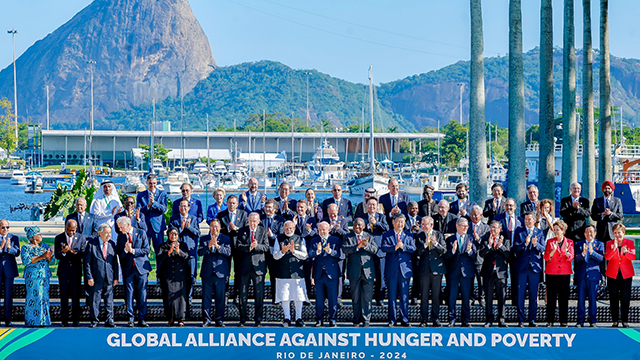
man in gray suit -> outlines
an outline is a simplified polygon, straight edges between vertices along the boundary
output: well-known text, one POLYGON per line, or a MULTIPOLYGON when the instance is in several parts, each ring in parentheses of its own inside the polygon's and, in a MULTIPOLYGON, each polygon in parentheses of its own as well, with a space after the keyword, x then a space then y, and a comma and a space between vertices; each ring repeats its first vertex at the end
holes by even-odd
MULTIPOLYGON (((476 245, 479 249, 481 244, 481 240, 490 232, 490 226, 482 222, 483 214, 483 210, 479 205, 475 205, 471 208, 470 215, 470 220, 468 234, 472 235, 476 241, 476 245)), ((485 306, 485 298, 483 278, 480 275, 483 263, 483 257, 478 254, 476 260, 476 273, 477 291, 477 295, 472 294, 472 302, 478 301, 479 305, 483 307, 485 306)))
POLYGON ((111 227, 107 224, 103 224, 98 228, 99 236, 89 240, 84 253, 84 266, 85 282, 88 287, 91 324, 90 327, 94 328, 97 326, 101 299, 104 298, 107 315, 105 327, 115 327, 113 311, 113 287, 118 284, 119 270, 116 252, 116 244, 111 238, 111 227))
POLYGON ((481 276, 483 277, 486 296, 486 322, 484 327, 491 327, 494 320, 493 307, 493 294, 495 288, 498 304, 498 318, 500 327, 506 327, 504 312, 505 306, 505 293, 507 281, 507 275, 508 261, 511 250, 511 240, 501 235, 502 225, 500 221, 493 221, 490 226, 490 232, 482 239, 479 254, 484 260, 481 271, 481 276))
POLYGON ((351 287, 351 292, 353 304, 353 322, 354 326, 359 325, 363 327, 368 327, 370 323, 373 294, 373 289, 375 274, 374 257, 377 256, 378 247, 374 238, 363 232, 365 225, 365 221, 361 218, 357 218, 353 225, 353 231, 344 236, 342 249, 347 257, 347 274, 351 287))
POLYGON ((95 238, 98 236, 98 232, 97 223, 94 219, 94 215, 86 211, 87 203, 85 199, 81 197, 76 199, 76 212, 68 215, 66 219, 67 221, 72 219, 75 220, 78 225, 77 232, 81 234, 86 238, 95 238))
POLYGON ((591 210, 591 217, 593 221, 596 221, 597 239, 605 244, 608 241, 613 239, 613 233, 612 229, 614 225, 622 221, 624 217, 621 201, 619 198, 613 196, 615 185, 610 181, 605 181, 602 185, 603 196, 595 199, 594 200, 591 210))
POLYGON ((416 235, 416 251, 420 258, 416 272, 414 272, 414 282, 419 278, 421 291, 421 327, 426 327, 429 317, 429 293, 431 290, 431 320, 434 327, 440 327, 439 317, 440 307, 440 294, 443 275, 446 271, 444 256, 446 249, 446 245, 444 237, 442 233, 433 229, 434 222, 430 215, 422 218, 421 226, 422 231, 416 235))

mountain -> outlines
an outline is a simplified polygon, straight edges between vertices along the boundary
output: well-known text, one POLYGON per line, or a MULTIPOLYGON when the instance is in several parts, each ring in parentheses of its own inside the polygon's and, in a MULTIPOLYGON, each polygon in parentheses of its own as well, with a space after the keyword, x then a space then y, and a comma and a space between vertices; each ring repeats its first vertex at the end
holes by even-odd
MULTIPOLYGON (((190 91, 214 69, 215 63, 209 42, 194 15, 187 0, 95 0, 66 23, 47 36, 30 47, 16 62, 18 85, 18 114, 22 120, 28 114, 29 120, 42 123, 46 113, 46 97, 45 86, 49 85, 51 120, 58 127, 64 127, 66 123, 87 122, 90 116, 90 60, 94 60, 94 106, 96 119, 119 110, 132 108, 150 100, 154 94, 161 99, 190 91)), ((0 72, 0 98, 5 97, 13 100, 13 69, 11 65, 0 72)))

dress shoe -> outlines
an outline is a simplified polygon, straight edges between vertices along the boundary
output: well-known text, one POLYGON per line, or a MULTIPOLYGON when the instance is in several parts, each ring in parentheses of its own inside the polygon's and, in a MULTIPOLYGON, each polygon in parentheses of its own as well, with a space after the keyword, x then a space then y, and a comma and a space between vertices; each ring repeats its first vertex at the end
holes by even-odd
POLYGON ((222 322, 224 321, 217 321, 216 320, 215 327, 219 327, 220 328, 225 327, 224 323, 222 322))
POLYGON ((448 325, 448 327, 455 327, 456 320, 455 322, 455 320, 451 320, 448 325))
POLYGON ((612 325, 613 328, 617 328, 619 324, 618 322, 613 322, 612 325))
POLYGON ((296 320, 295 325, 297 327, 305 327, 305 325, 304 321, 300 318, 296 320))
POLYGON ((403 327, 411 327, 411 324, 407 322, 401 322, 400 326, 403 327))
POLYGON ((486 307, 486 303, 484 299, 481 299, 479 303, 480 303, 480 306, 484 308, 486 307))
POLYGON ((469 328, 471 327, 470 323, 466 322, 463 322, 461 326, 461 327, 465 328, 469 328))
POLYGON ((425 322, 421 322, 419 326, 420 327, 424 327, 422 328, 427 327, 427 323, 425 322))
POLYGON ((598 327, 596 323, 590 323, 589 326, 593 328, 597 328, 598 327))
POLYGON ((411 305, 415 305, 417 304, 417 300, 414 298, 412 298, 410 302, 411 305))
POLYGON ((337 327, 337 325, 336 321, 330 321, 329 326, 330 327, 337 327))
POLYGON ((5 326, 8 327, 12 327, 13 325, 11 321, 7 321, 6 323, 5 321, 5 326))
POLYGON ((282 322, 282 327, 289 327, 291 323, 290 319, 284 319, 283 324, 282 322))
POLYGON ((112 322, 107 322, 106 324, 105 322, 105 327, 110 328, 116 328, 117 326, 112 322))
POLYGON ((518 325, 518 327, 523 328, 524 328, 524 323, 523 322, 519 322, 518 325))
POLYGON ((546 327, 551 328, 551 327, 555 327, 555 323, 553 322, 548 322, 546 325, 546 327))
POLYGON ((337 301, 337 305, 338 307, 342 307, 343 304, 342 299, 338 299, 337 301))
POLYGON ((486 322, 483 326, 483 327, 488 328, 492 327, 492 322, 486 322))
POLYGON ((396 324, 394 322, 390 322, 386 325, 389 327, 395 327, 396 324))
POLYGON ((629 328, 629 324, 625 322, 623 322, 622 325, 623 328, 629 328))
POLYGON ((172 319, 171 318, 168 322, 168 327, 170 327, 174 326, 174 320, 172 319))
POLYGON ((436 320, 436 321, 433 322, 432 326, 435 327, 440 327, 442 326, 440 322, 436 320))
POLYGON ((582 323, 578 323, 574 326, 577 328, 583 328, 584 326, 584 324, 582 323))
POLYGON ((260 321, 256 321, 255 323, 255 327, 257 327, 257 328, 262 326, 261 322, 260 321))
POLYGON ((370 324, 369 322, 365 322, 361 324, 361 327, 367 328, 371 325, 370 324))
POLYGON ((314 325, 314 327, 322 327, 323 325, 322 321, 316 321, 314 325))
POLYGON ((130 320, 127 325, 127 327, 132 328, 133 328, 135 324, 133 320, 130 320))
POLYGON ((245 325, 245 322, 240 322, 238 325, 238 327, 242 328, 245 327, 246 323, 245 325))
POLYGON ((69 327, 69 323, 67 322, 62 322, 60 326, 63 327, 69 327))
POLYGON ((149 327, 149 326, 144 320, 140 320, 138 323, 138 327, 145 328, 149 327))
POLYGON ((206 327, 210 327, 211 326, 211 322, 210 321, 206 321, 202 323, 201 327, 206 328, 206 327))
POLYGON ((529 321, 529 326, 530 328, 534 328, 538 327, 538 325, 535 321, 531 321, 530 323, 529 321))
POLYGON ((383 302, 381 300, 377 300, 376 302, 376 306, 383 306, 383 302))
POLYGON ((98 324, 97 322, 91 322, 89 326, 91 328, 96 328, 98 324))
POLYGON ((80 327, 80 325, 79 321, 73 321, 73 322, 72 326, 75 327, 80 327))
POLYGON ((504 328, 508 327, 507 326, 506 322, 504 320, 500 320, 499 323, 499 327, 504 328))
POLYGON ((567 323, 561 323, 560 326, 562 328, 566 328, 568 326, 567 323))
POLYGON ((180 327, 184 327, 184 321, 180 320, 178 323, 179 328, 180 327))

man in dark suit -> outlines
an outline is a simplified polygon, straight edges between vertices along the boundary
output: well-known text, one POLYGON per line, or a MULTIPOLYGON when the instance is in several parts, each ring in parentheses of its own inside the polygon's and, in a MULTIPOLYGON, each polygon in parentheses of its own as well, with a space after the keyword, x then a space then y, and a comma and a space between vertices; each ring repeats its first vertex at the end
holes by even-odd
POLYGON ((97 223, 94 219, 94 215, 86 211, 87 205, 85 198, 80 197, 76 199, 76 212, 72 213, 67 216, 66 220, 75 220, 78 225, 78 232, 86 238, 92 237, 96 237, 98 233, 97 223))
POLYGON ((485 310, 486 320, 484 327, 491 327, 494 321, 493 304, 493 295, 495 290, 497 297, 498 315, 499 327, 506 327, 504 312, 505 308, 505 295, 507 283, 507 273, 508 264, 511 248, 511 243, 509 239, 501 235, 502 230, 502 226, 500 222, 494 220, 490 226, 490 232, 483 236, 480 247, 479 255, 484 259, 480 273, 484 279, 484 288, 486 296, 486 306, 485 310))
POLYGON ((414 266, 414 281, 418 280, 422 289, 421 298, 421 327, 426 327, 429 320, 432 322, 434 327, 440 327, 439 317, 440 307, 440 295, 443 275, 446 271, 444 257, 447 247, 443 236, 440 232, 433 230, 433 218, 427 216, 422 218, 421 225, 422 231, 415 236, 416 252, 421 257, 416 269, 414 266), (431 312, 429 317, 429 298, 431 298, 431 312))
POLYGON ((365 221, 365 232, 372 237, 379 249, 376 257, 374 257, 375 275, 374 290, 374 294, 377 306, 381 306, 384 298, 384 294, 385 284, 384 280, 385 266, 385 260, 386 254, 380 250, 380 247, 382 243, 382 235, 390 229, 386 221, 386 216, 378 212, 378 201, 375 197, 371 197, 367 202, 367 212, 358 216, 365 221))
MULTIPOLYGON (((273 269, 274 263, 272 252, 273 248, 278 236, 284 232, 284 224, 286 218, 277 214, 279 203, 274 199, 268 199, 265 204, 261 218, 260 224, 266 231, 270 251, 268 251, 265 255, 267 269, 269 273, 270 279, 275 279, 275 274, 273 269)), ((270 281, 271 292, 271 300, 274 301, 275 297, 275 281, 270 281)), ((293 209, 297 209, 297 204, 295 206, 293 209)))
POLYGON ((405 223, 405 216, 400 213, 396 213, 393 218, 393 229, 383 234, 381 250, 386 253, 385 278, 388 285, 389 304, 388 305, 388 318, 389 322, 388 326, 392 327, 396 325, 397 321, 396 301, 400 296, 400 305, 399 307, 401 316, 400 325, 406 327, 410 327, 408 314, 409 298, 409 288, 410 280, 413 275, 411 257, 416 248, 412 233, 404 231, 405 223))
POLYGON ((366 188, 363 193, 363 198, 364 200, 357 205, 354 212, 354 219, 367 212, 367 202, 370 197, 375 197, 377 198, 376 194, 377 194, 376 190, 373 188, 366 188))
POLYGON ((14 283, 14 278, 18 276, 18 272, 16 259, 20 254, 20 248, 18 236, 9 233, 10 226, 8 221, 3 218, 0 222, 0 236, 2 240, 0 244, 0 278, 4 285, 4 312, 5 324, 8 328, 12 326, 13 285, 14 283))
POLYGON ((151 270, 151 266, 148 258, 150 251, 149 242, 146 234, 141 230, 132 228, 129 217, 121 217, 116 224, 122 233, 117 240, 117 252, 119 257, 122 270, 123 282, 125 286, 125 296, 127 312, 129 318, 128 327, 134 327, 134 309, 133 305, 134 297, 138 308, 138 327, 149 327, 145 321, 147 305, 147 292, 148 274, 151 270))
POLYGON ((503 187, 501 183, 495 183, 491 186, 493 198, 486 200, 484 206, 483 212, 483 216, 487 218, 488 223, 491 223, 496 215, 500 214, 505 212, 505 200, 503 196, 504 192, 503 187))
POLYGON ((256 327, 260 327, 263 314, 264 284, 264 278, 266 274, 266 266, 265 253, 269 252, 269 244, 267 238, 267 232, 264 227, 258 226, 260 222, 260 215, 256 212, 249 214, 248 221, 248 225, 240 229, 238 233, 237 244, 237 256, 239 263, 239 272, 235 274, 239 278, 240 290, 240 327, 244 327, 248 317, 247 312, 248 290, 250 281, 254 284, 255 302, 254 319, 256 327))
MULTIPOLYGON (((308 209, 308 204, 305 199, 301 199, 296 204, 297 213, 293 220, 295 227, 295 234, 299 236, 304 240, 306 249, 309 249, 311 240, 317 235, 317 221, 315 217, 308 215, 307 211, 308 209)), ((312 265, 311 261, 305 261, 303 265, 306 290, 307 294, 311 294, 311 275, 312 265)))
POLYGON ((589 315, 588 320, 591 327, 597 327, 596 323, 597 319, 597 291, 598 285, 601 279, 601 272, 600 265, 604 259, 604 243, 595 239, 596 231, 593 225, 588 225, 585 230, 585 240, 577 242, 574 248, 575 252, 574 265, 575 263, 575 272, 574 279, 577 284, 578 300, 577 322, 576 327, 583 327, 585 318, 586 308, 585 304, 587 297, 589 301, 589 315))
POLYGON ((212 324, 211 309, 212 299, 215 299, 215 314, 213 318, 216 327, 224 327, 224 317, 226 305, 226 286, 227 280, 230 275, 230 267, 231 245, 229 237, 220 233, 221 227, 219 219, 213 219, 210 223, 210 235, 201 236, 198 251, 198 255, 202 258, 202 262, 200 274, 202 281, 202 308, 203 322, 202 327, 208 327, 212 324))
MULTIPOLYGON (((418 214, 418 210, 419 211, 417 202, 413 201, 410 201, 407 207, 407 213, 404 230, 410 232, 414 236, 420 232, 421 228, 421 218, 418 214)), ((414 281, 411 287, 410 296, 411 305, 415 305, 419 296, 420 292, 420 281, 414 281)), ((419 257, 416 251, 412 255, 412 266, 414 270, 418 268, 419 257)))
POLYGON ((399 192, 399 184, 397 179, 391 178, 388 182, 388 186, 389 192, 379 197, 379 201, 383 206, 385 214, 387 218, 387 223, 390 224, 393 216, 400 213, 406 213, 408 203, 410 202, 410 198, 408 194, 399 192))
POLYGON ((294 216, 296 212, 296 205, 297 201, 288 197, 291 191, 291 187, 289 183, 285 182, 282 182, 279 187, 279 196, 274 199, 277 204, 276 210, 277 209, 276 213, 281 216, 286 220, 290 220, 294 216))
MULTIPOLYGON (((515 215, 516 203, 513 197, 505 200, 504 208, 505 212, 496 216, 493 220, 501 222, 503 236, 510 241, 510 244, 515 244, 515 238, 516 230, 523 225, 523 219, 515 215)), ((512 290, 517 288, 518 285, 517 266, 514 266, 516 261, 516 254, 512 250, 511 255, 509 260, 512 265, 510 269, 512 290)), ((517 306, 518 300, 518 293, 512 291, 511 295, 512 299, 512 304, 517 306)))
POLYGON ((344 236, 343 241, 343 251, 347 258, 347 274, 350 284, 353 306, 353 322, 354 326, 361 325, 359 326, 368 327, 370 323, 373 294, 373 289, 375 274, 374 258, 377 256, 378 248, 374 238, 364 233, 365 221, 361 218, 357 218, 354 222, 353 231, 344 236))
MULTIPOLYGON (((483 238, 489 233, 490 227, 482 221, 482 208, 478 205, 474 205, 471 209, 469 215, 470 220, 469 225, 468 234, 472 235, 476 243, 476 248, 479 249, 483 238)), ((478 301, 480 306, 484 307, 486 303, 485 299, 486 295, 484 291, 484 280, 481 275, 481 271, 483 264, 483 258, 478 252, 475 262, 476 266, 477 295, 472 293, 471 297, 473 302, 478 301)))
MULTIPOLYGON (((145 217, 147 229, 147 237, 152 244, 156 255, 160 245, 164 240, 164 234, 166 230, 166 223, 164 214, 167 210, 167 195, 165 191, 157 189, 157 177, 154 173, 147 176, 147 190, 137 194, 136 203, 136 207, 140 208, 145 217)), ((156 261, 156 271, 158 274, 160 267, 160 262, 156 261)))
POLYGON ((313 279, 315 284, 316 294, 316 299, 315 304, 316 310, 315 321, 315 327, 319 327, 323 325, 324 303, 325 299, 328 301, 330 326, 335 328, 337 319, 337 307, 339 278, 340 274, 339 261, 345 258, 341 250, 342 244, 341 238, 329 235, 330 231, 330 224, 322 220, 318 225, 318 236, 312 239, 309 250, 309 258, 313 263, 313 279))
MULTIPOLYGON (((221 228, 221 234, 229 237, 231 246, 231 257, 233 260, 233 268, 235 274, 239 274, 239 269, 240 263, 237 257, 238 254, 236 250, 238 231, 247 225, 248 221, 248 214, 244 211, 238 210, 238 198, 234 195, 230 195, 227 199, 227 209, 220 211, 217 215, 221 228)), ((236 299, 239 295, 239 285, 238 276, 234 280, 234 285, 231 297, 237 303, 236 299)), ((227 282, 230 280, 227 277, 227 282)))
MULTIPOLYGON (((189 260, 191 275, 191 284, 195 284, 197 272, 197 264, 198 260, 197 249, 199 242, 200 231, 199 224, 196 217, 191 213, 190 208, 192 202, 184 198, 177 201, 178 205, 178 212, 174 212, 170 220, 170 228, 176 228, 179 232, 179 240, 187 245, 189 252, 189 260)), ((193 286, 189 286, 189 297, 188 301, 187 314, 189 314, 191 308, 193 293, 193 286)))
POLYGON ((253 212, 260 212, 263 208, 266 201, 266 195, 258 191, 259 181, 255 178, 251 178, 248 183, 249 190, 242 193, 239 197, 239 203, 238 208, 245 211, 247 215, 253 212))
MULTIPOLYGON (((543 257, 546 245, 545 236, 543 231, 535 227, 535 217, 534 213, 526 213, 524 216, 524 226, 516 229, 512 251, 516 253, 516 261, 515 265, 517 280, 517 295, 519 327, 523 327, 525 319, 524 310, 525 291, 528 290, 529 296, 529 308, 528 318, 530 327, 536 327, 538 287, 543 263, 543 257)), ((513 280, 512 281, 512 294, 514 289, 513 280)))
POLYGON ((539 191, 537 186, 531 183, 527 188, 527 200, 520 204, 520 215, 529 212, 536 212, 539 201, 539 191))
MULTIPOLYGON (((120 212, 115 214, 114 221, 117 221, 119 217, 126 216, 131 219, 131 223, 133 227, 141 230, 146 233, 147 231, 146 221, 143 213, 142 213, 140 208, 136 209, 135 206, 135 202, 136 200, 134 196, 127 196, 124 203, 124 210, 120 212)), ((115 229, 117 234, 121 233, 118 227, 116 225, 115 229)))
POLYGON ((204 220, 202 204, 199 200, 192 197, 193 187, 190 183, 183 183, 180 188, 181 189, 182 197, 173 202, 172 214, 177 214, 179 211, 179 205, 181 200, 187 200, 190 206, 189 209, 189 215, 194 216, 199 224, 204 220))
POLYGON ((81 234, 77 233, 77 225, 76 221, 71 219, 66 221, 65 226, 65 231, 54 238, 54 246, 55 256, 58 261, 58 270, 57 275, 59 280, 61 307, 61 318, 63 327, 69 327, 69 297, 71 297, 72 307, 72 317, 73 327, 78 327, 81 313, 80 303, 80 299, 82 292, 82 276, 83 266, 82 262, 86 245, 86 238, 81 234))
POLYGON ((423 190, 423 199, 418 202, 419 210, 418 215, 422 217, 428 216, 433 217, 437 212, 438 201, 433 199, 433 195, 435 188, 429 184, 425 184, 423 190))
POLYGON ((457 200, 451 203, 449 212, 452 214, 468 218, 472 208, 476 203, 468 199, 468 185, 464 183, 459 183, 456 187, 456 192, 457 200))
POLYGON ((567 223, 568 227, 565 237, 574 241, 579 241, 584 239, 584 230, 587 224, 587 220, 591 214, 589 204, 589 200, 580 196, 581 190, 581 186, 578 182, 571 184, 571 195, 561 199, 560 217, 567 223))
POLYGON ((342 197, 343 190, 340 184, 334 184, 332 190, 333 196, 323 201, 322 206, 324 214, 327 214, 327 211, 330 204, 336 204, 338 208, 338 217, 346 219, 347 223, 353 220, 353 209, 351 201, 342 197))
POLYGON ((456 226, 457 216, 449 212, 450 206, 447 200, 441 200, 438 204, 438 213, 433 216, 434 222, 434 230, 441 232, 446 236, 447 236, 456 232, 456 226))
POLYGON ((616 186, 610 181, 605 181, 602 185, 603 196, 595 199, 591 209, 591 217, 597 224, 597 239, 604 244, 608 241, 613 239, 613 231, 612 229, 615 224, 623 221, 624 216, 621 201, 619 198, 612 196, 616 186))
MULTIPOLYGON (((326 213, 327 215, 322 221, 329 223, 331 227, 329 233, 332 236, 338 237, 342 241, 344 236, 349 232, 347 219, 339 216, 339 210, 337 204, 329 204, 326 213)), ((338 291, 338 305, 341 306, 342 304, 343 278, 344 280, 344 260, 340 260, 339 265, 340 269, 338 291)))
POLYGON ((450 282, 449 295, 449 326, 454 327, 456 320, 456 305, 459 289, 462 296, 462 327, 470 327, 470 297, 473 285, 473 280, 475 276, 476 248, 475 241, 473 237, 467 233, 469 225, 467 218, 461 217, 456 222, 456 233, 447 239, 447 251, 444 256, 447 262, 447 287, 450 282))
POLYGON ((113 308, 113 287, 118 284, 119 270, 116 248, 116 244, 111 239, 111 227, 107 224, 101 224, 98 230, 99 236, 95 238, 90 238, 86 246, 84 254, 84 272, 85 282, 88 287, 90 313, 91 323, 90 327, 95 328, 99 322, 100 302, 104 298, 106 308, 107 318, 105 322, 105 327, 116 327, 114 323, 113 308))

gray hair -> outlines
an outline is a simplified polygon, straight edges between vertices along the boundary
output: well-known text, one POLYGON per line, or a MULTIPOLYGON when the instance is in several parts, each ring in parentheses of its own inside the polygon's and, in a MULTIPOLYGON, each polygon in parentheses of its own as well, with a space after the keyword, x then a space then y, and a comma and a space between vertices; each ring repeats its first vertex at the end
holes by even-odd
POLYGON ((102 233, 105 228, 109 228, 110 231, 111 227, 109 224, 105 223, 104 223, 100 225, 99 224, 98 231, 100 233, 102 233))
POLYGON ((121 216, 123 217, 119 217, 116 221, 117 224, 120 225, 126 224, 127 225, 131 225, 131 220, 130 218, 126 216, 121 216))
POLYGON ((456 222, 456 225, 467 224, 468 224, 468 219, 467 219, 464 217, 459 217, 456 222))
POLYGON ((483 208, 480 206, 476 204, 477 205, 472 206, 471 211, 471 212, 476 211, 480 211, 481 213, 483 212, 483 208))
POLYGON ((432 217, 430 216, 426 216, 422 218, 422 223, 425 223, 426 220, 426 223, 434 224, 434 221, 432 217))

